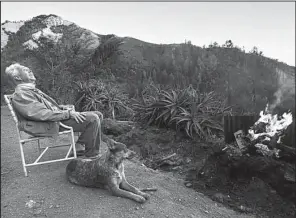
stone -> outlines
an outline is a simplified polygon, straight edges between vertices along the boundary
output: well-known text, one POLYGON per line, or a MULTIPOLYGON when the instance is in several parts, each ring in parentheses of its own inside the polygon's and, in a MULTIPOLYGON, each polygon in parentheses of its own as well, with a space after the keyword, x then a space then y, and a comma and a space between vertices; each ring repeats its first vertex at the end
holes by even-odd
POLYGON ((108 118, 107 118, 102 121, 102 132, 107 135, 109 135, 118 136, 126 133, 132 130, 133 126, 128 122, 122 122, 118 121, 108 118))
POLYGON ((227 197, 223 194, 221 193, 217 193, 213 195, 213 199, 218 202, 221 203, 223 203, 226 198, 227 197))
POLYGON ((191 188, 192 187, 192 183, 189 182, 184 185, 188 188, 191 188))

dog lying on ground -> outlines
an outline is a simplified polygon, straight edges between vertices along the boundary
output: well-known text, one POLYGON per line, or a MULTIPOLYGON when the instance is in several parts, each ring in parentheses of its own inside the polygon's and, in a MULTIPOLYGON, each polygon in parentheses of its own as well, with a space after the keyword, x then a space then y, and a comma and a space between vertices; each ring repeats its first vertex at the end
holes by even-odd
POLYGON ((127 148, 125 144, 118 142, 108 138, 107 141, 108 150, 105 154, 95 159, 86 159, 80 158, 74 159, 67 165, 66 172, 67 177, 70 182, 77 185, 88 187, 93 187, 107 189, 111 191, 113 195, 117 196, 131 199, 137 202, 142 203, 149 199, 149 195, 143 192, 137 188, 129 184, 126 180, 124 172, 124 167, 123 160, 132 158, 135 153, 127 148))

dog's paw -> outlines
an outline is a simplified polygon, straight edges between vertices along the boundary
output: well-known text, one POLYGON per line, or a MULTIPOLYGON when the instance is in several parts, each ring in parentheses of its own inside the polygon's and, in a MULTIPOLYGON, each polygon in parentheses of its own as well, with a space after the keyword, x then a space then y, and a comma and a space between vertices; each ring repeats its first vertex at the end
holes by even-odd
POLYGON ((142 192, 141 195, 143 197, 147 200, 150 198, 150 195, 146 193, 142 192))
POLYGON ((139 203, 143 203, 147 200, 143 197, 141 196, 136 196, 135 201, 137 201, 139 203))

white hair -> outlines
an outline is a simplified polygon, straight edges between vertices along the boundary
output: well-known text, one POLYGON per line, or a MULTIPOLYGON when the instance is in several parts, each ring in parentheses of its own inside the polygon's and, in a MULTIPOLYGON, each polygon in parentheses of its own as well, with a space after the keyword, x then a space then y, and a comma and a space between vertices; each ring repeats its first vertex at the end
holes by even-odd
POLYGON ((23 66, 18 63, 14 63, 16 64, 12 64, 6 68, 5 73, 11 78, 12 78, 18 75, 19 74, 19 70, 20 70, 25 66, 23 66))

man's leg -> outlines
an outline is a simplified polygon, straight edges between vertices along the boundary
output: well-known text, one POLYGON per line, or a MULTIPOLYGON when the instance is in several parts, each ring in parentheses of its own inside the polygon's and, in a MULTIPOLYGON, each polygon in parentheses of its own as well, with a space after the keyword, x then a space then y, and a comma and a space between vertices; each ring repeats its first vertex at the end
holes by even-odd
POLYGON ((85 157, 89 157, 97 155, 100 148, 101 125, 100 119, 98 115, 96 113, 90 112, 86 112, 86 120, 81 123, 77 123, 74 118, 73 120, 72 118, 68 120, 62 121, 63 124, 73 127, 73 131, 75 132, 79 132, 83 133, 79 136, 77 143, 85 144, 85 157))
MULTIPOLYGON (((90 112, 97 114, 100 119, 100 131, 98 133, 99 135, 98 136, 100 141, 99 146, 101 145, 102 141, 102 129, 103 115, 101 112, 97 111, 92 111, 90 112)), ((98 151, 100 147, 98 147, 97 149, 98 151)))

